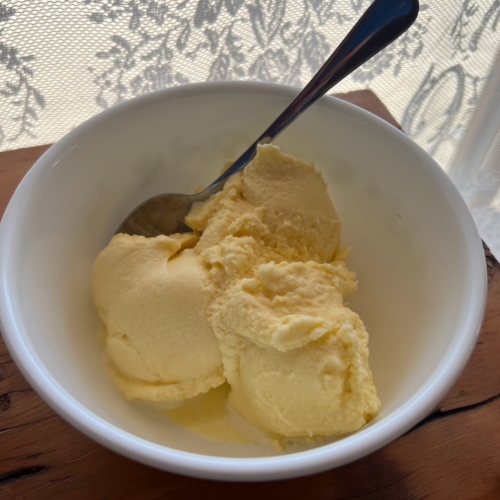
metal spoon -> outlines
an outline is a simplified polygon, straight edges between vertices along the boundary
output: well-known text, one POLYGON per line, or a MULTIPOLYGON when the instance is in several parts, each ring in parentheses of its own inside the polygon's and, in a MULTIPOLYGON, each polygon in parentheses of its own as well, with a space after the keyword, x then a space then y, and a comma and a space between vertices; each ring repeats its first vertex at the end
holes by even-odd
POLYGON ((117 232, 152 237, 162 234, 167 235, 191 230, 183 221, 193 203, 205 200, 222 189, 226 180, 233 174, 243 168, 254 158, 258 145, 270 143, 301 114, 336 84, 406 31, 416 19, 419 8, 418 0, 375 0, 327 61, 295 99, 271 125, 234 163, 231 167, 202 192, 193 195, 175 194, 164 194, 153 197, 144 202, 131 213, 118 228, 117 232))

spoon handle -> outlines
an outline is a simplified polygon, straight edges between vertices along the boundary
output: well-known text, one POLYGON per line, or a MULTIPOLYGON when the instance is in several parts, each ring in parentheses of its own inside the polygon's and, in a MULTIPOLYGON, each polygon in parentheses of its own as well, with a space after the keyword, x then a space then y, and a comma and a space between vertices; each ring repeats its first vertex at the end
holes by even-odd
POLYGON ((375 0, 348 34, 335 51, 307 85, 294 100, 257 140, 235 161, 233 165, 216 180, 208 189, 213 188, 244 167, 255 156, 258 144, 269 143, 273 140, 289 125, 309 107, 327 92, 332 87, 406 31, 413 23, 418 15, 419 7, 418 0, 375 0))

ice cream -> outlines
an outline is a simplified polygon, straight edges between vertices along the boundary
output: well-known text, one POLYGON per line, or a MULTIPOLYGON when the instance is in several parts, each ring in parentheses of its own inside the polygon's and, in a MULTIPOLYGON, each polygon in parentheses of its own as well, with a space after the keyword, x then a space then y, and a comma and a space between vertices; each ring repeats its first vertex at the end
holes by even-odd
POLYGON ((367 334, 359 316, 343 305, 344 296, 356 289, 355 275, 348 270, 344 261, 337 259, 340 239, 340 223, 321 175, 314 166, 282 153, 275 145, 259 146, 256 158, 244 171, 230 178, 223 191, 213 196, 206 203, 194 207, 186 219, 188 225, 203 234, 195 249, 208 266, 208 280, 204 288, 207 298, 207 317, 219 342, 225 375, 231 387, 230 401, 237 412, 261 430, 280 436, 308 437, 344 434, 356 430, 378 412, 380 406, 368 364, 367 334))
POLYGON ((158 401, 185 399, 203 393, 227 380, 231 388, 229 402, 238 414, 272 439, 341 435, 357 430, 379 411, 380 406, 368 364, 368 336, 360 317, 344 305, 344 297, 356 289, 355 275, 346 268, 345 258, 348 253, 339 248, 341 226, 321 175, 313 165, 284 154, 274 145, 259 146, 256 157, 244 170, 232 176, 221 191, 205 202, 194 206, 185 221, 196 233, 147 239, 122 235, 116 236, 95 262, 93 277, 94 300, 107 327, 107 349, 113 379, 126 397, 158 401))
POLYGON ((139 399, 149 401, 170 401, 191 398, 223 383, 225 379, 222 373, 221 356, 217 341, 205 316, 206 298, 202 290, 202 283, 208 279, 202 261, 192 248, 199 238, 194 234, 189 234, 151 238, 119 234, 112 239, 110 243, 99 255, 94 264, 92 275, 93 298, 100 316, 106 328, 105 342, 107 355, 109 359, 108 373, 123 394, 129 399, 139 399))

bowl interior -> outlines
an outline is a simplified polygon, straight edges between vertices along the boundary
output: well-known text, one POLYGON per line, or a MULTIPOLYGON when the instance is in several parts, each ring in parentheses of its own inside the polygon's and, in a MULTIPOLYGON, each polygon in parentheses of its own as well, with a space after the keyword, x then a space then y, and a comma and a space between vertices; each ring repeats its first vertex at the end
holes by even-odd
MULTIPOLYGON (((171 448, 214 456, 245 457, 271 456, 274 452, 262 447, 211 442, 188 433, 159 412, 125 401, 105 375, 103 356, 95 335, 96 317, 90 298, 89 275, 94 258, 107 243, 124 216, 145 199, 164 192, 193 192, 199 185, 206 185, 216 177, 225 159, 235 157, 277 116, 295 94, 291 88, 224 87, 205 87, 155 94, 118 108, 84 126, 48 152, 22 184, 16 208, 18 230, 11 236, 5 285, 9 292, 10 309, 32 361, 40 366, 57 391, 64 391, 100 418, 136 436, 171 448)), ((470 311, 470 254, 459 220, 443 187, 436 179, 435 168, 414 148, 410 148, 397 132, 334 98, 324 98, 289 128, 277 141, 283 151, 314 162, 324 175, 331 197, 343 223, 342 243, 353 247, 348 266, 358 274, 359 290, 347 299, 364 321, 370 334, 370 364, 382 403, 382 411, 367 427, 373 426, 407 404, 419 389, 433 379, 440 364, 446 361, 461 340, 457 332, 470 311)))

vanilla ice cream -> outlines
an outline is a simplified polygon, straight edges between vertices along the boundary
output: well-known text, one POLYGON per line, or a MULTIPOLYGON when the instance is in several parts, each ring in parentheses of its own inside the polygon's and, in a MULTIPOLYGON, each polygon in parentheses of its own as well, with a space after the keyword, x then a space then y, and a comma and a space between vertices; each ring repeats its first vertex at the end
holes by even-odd
POLYGON ((105 342, 109 362, 108 371, 113 381, 128 399, 139 399, 149 401, 164 401, 181 400, 193 397, 223 383, 225 379, 222 373, 221 356, 217 341, 205 317, 206 298, 201 288, 207 277, 202 261, 192 248, 198 239, 196 235, 190 234, 150 238, 118 234, 95 260, 92 275, 93 298, 106 329, 105 342))
POLYGON ((94 301, 107 328, 106 343, 112 378, 127 398, 160 401, 185 399, 205 392, 227 381, 231 388, 228 400, 240 416, 275 441, 287 436, 307 438, 345 434, 357 430, 379 411, 380 406, 368 364, 368 336, 360 317, 344 305, 344 297, 356 289, 355 275, 347 269, 345 259, 348 252, 339 248, 341 225, 321 175, 311 164, 282 153, 277 146, 259 146, 256 157, 245 169, 229 178, 222 191, 193 207, 185 220, 195 233, 151 238, 117 235, 96 260, 93 273, 94 301))
POLYGON ((344 297, 356 289, 355 276, 339 258, 340 226, 338 218, 321 175, 312 165, 282 153, 277 146, 259 146, 256 157, 244 170, 229 179, 222 192, 215 194, 206 202, 194 207, 186 219, 187 225, 203 234, 195 248, 208 266, 208 281, 203 285, 207 298, 207 317, 219 342, 225 376, 231 387, 230 402, 238 413, 264 432, 279 436, 307 437, 345 434, 359 428, 379 411, 380 406, 368 364, 368 337, 360 317, 342 304, 344 297))

